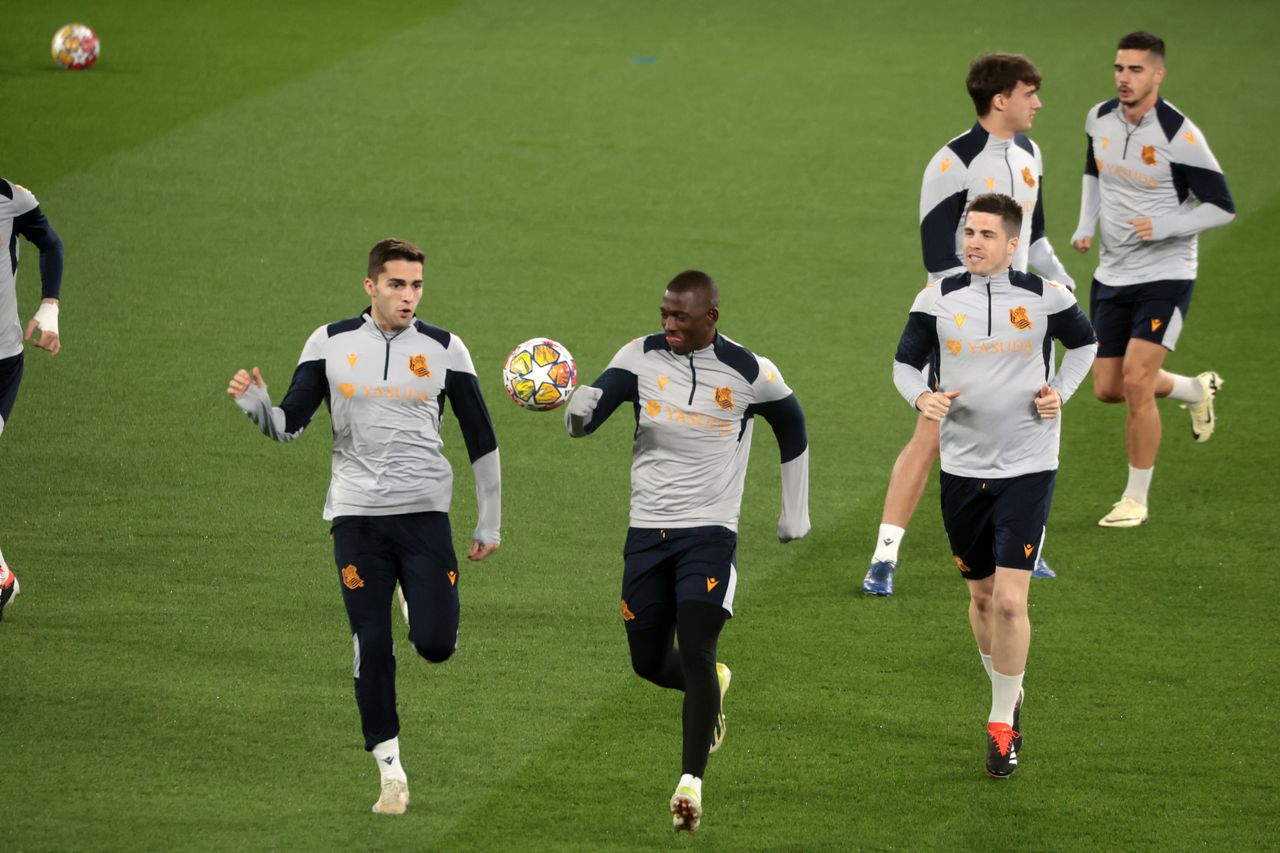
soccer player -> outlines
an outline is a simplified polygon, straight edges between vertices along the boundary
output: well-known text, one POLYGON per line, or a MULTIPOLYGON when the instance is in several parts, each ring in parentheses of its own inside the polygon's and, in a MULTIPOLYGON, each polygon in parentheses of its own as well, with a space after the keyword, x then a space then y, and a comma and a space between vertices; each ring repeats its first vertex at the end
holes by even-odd
POLYGON ((927 285, 917 296, 898 345, 893 372, 896 388, 923 417, 940 424, 942 513, 956 563, 969 589, 968 618, 991 684, 992 699, 987 726, 987 772, 995 778, 1005 778, 1016 770, 1021 741, 1022 683, 1031 639, 1027 605, 1030 581, 1049 512, 1058 460, 1061 408, 1087 374, 1097 347, 1092 327, 1067 287, 1012 268, 1022 232, 1023 205, 1004 194, 983 194, 970 201, 963 232, 965 271, 927 285), (1068 350, 1056 375, 1050 340, 1057 338, 1068 350), (937 389, 931 389, 920 372, 932 361, 937 365, 937 389))
MULTIPOLYGON (((919 212, 923 260, 931 283, 965 270, 961 258, 963 214, 968 201, 979 194, 998 191, 1014 198, 1023 207, 1024 219, 1012 267, 1025 272, 1029 262, 1037 271, 1074 292, 1075 284, 1055 254, 1044 228, 1043 169, 1039 147, 1025 135, 1041 105, 1038 95, 1042 75, 1030 60, 1018 54, 995 53, 978 57, 970 65, 965 83, 978 115, 976 125, 941 148, 930 161, 923 176, 919 212)), ((899 548, 938 454, 938 425, 921 414, 914 433, 895 461, 886 497, 877 542, 862 586, 865 594, 891 596, 899 548)), ((1054 577, 1054 573, 1040 556, 1033 574, 1037 577, 1054 577)))
POLYGON ((1103 402, 1127 404, 1126 436, 1129 476, 1122 497, 1098 523, 1104 527, 1135 527, 1148 519, 1148 494, 1163 430, 1155 398, 1172 397, 1190 411, 1193 440, 1206 443, 1215 431, 1214 400, 1223 379, 1211 369, 1191 378, 1161 369, 1167 354, 1175 349, 1188 311, 1197 272, 1197 234, 1233 220, 1235 207, 1221 170, 1201 130, 1158 94, 1166 72, 1164 42, 1152 33, 1140 31, 1126 35, 1119 41, 1114 70, 1118 97, 1092 107, 1086 119, 1087 148, 1079 224, 1072 243, 1083 254, 1090 250, 1097 221, 1101 220, 1100 256, 1090 293, 1090 313, 1101 344, 1093 370, 1095 395, 1103 402))
MULTIPOLYGON (((55 357, 61 349, 58 318, 63 267, 63 243, 43 213, 35 196, 22 186, 0 178, 0 242, 8 245, 8 251, 0 264, 0 435, 11 416, 23 373, 24 357, 23 342, 29 340, 55 357), (41 303, 24 330, 19 317, 16 283, 20 248, 19 234, 36 246, 40 253, 41 303)), ((20 591, 20 585, 0 551, 0 616, 20 591)))
POLYGON ((670 803, 675 831, 695 832, 702 816, 702 782, 709 755, 721 746, 726 728, 721 705, 732 672, 717 660, 717 641, 726 619, 731 616, 736 585, 736 533, 756 413, 771 425, 781 451, 782 509, 777 532, 782 543, 801 538, 809 532, 807 431, 802 408, 774 364, 718 332, 719 296, 717 285, 703 272, 691 270, 679 274, 667 285, 661 305, 662 332, 639 338, 622 347, 594 384, 579 386, 569 400, 565 420, 571 437, 593 434, 622 403, 631 402, 635 417, 630 523, 625 543, 621 611, 634 672, 659 686, 684 691, 682 773, 670 803))
POLYGON ((380 814, 403 814, 409 802, 407 779, 400 757, 391 620, 392 593, 399 581, 410 617, 409 640, 420 656, 433 663, 447 661, 457 646, 460 571, 454 551, 448 513, 452 495, 452 470, 442 451, 441 425, 446 397, 459 423, 475 476, 479 517, 467 558, 482 561, 499 547, 501 481, 497 442, 467 348, 457 336, 415 318, 423 292, 423 252, 410 242, 387 238, 371 249, 364 286, 371 305, 360 316, 321 326, 307 339, 284 401, 274 407, 259 369, 237 371, 227 389, 234 401, 269 438, 285 442, 299 437, 322 402, 330 407, 333 431, 332 477, 322 517, 331 522, 337 572, 354 644, 354 684, 366 750, 373 754, 381 775, 381 793, 372 810, 380 814))

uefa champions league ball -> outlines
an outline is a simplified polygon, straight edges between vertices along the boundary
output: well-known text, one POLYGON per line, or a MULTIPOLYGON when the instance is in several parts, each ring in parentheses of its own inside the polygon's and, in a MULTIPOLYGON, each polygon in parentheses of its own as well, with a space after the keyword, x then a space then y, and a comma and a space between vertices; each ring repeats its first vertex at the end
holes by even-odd
POLYGON ((503 383, 508 394, 515 403, 524 408, 535 411, 548 411, 562 405, 576 384, 577 373, 573 357, 561 343, 545 338, 536 338, 521 343, 512 350, 503 365, 503 383))
POLYGON ((63 69, 74 70, 86 70, 94 65, 99 55, 100 49, 99 39, 92 29, 82 23, 70 23, 59 29, 53 36, 51 51, 54 59, 63 69))

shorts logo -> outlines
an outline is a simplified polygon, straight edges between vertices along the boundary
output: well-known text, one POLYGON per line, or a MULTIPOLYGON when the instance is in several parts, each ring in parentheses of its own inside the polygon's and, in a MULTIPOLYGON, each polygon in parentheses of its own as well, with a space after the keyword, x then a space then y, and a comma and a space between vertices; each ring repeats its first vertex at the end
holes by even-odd
POLYGON ((339 391, 343 396, 345 398, 349 398, 354 394, 355 386, 350 383, 343 383, 338 386, 339 391))
POLYGON ((624 622, 634 621, 636 617, 629 607, 625 599, 621 599, 621 612, 624 622))
POLYGON ((955 316, 955 320, 957 327, 963 327, 966 317, 965 313, 956 313, 955 316))
POLYGON ((732 410, 734 407, 732 389, 725 386, 715 388, 714 397, 715 401, 720 408, 724 410, 732 410))
POLYGON ((1142 146, 1141 155, 1142 162, 1148 165, 1156 165, 1157 162, 1156 157, 1155 147, 1150 145, 1142 146))
POLYGON ((355 564, 351 564, 341 570, 341 579, 343 584, 349 589, 353 590, 361 588, 365 585, 363 580, 359 576, 355 564))
POLYGON ((1027 315, 1027 308, 1019 306, 1010 310, 1010 322, 1017 328, 1021 330, 1026 330, 1031 329, 1033 324, 1027 315))
POLYGON ((1024 182, 1029 188, 1036 188, 1036 181, 1034 176, 1029 167, 1024 167, 1021 172, 1021 176, 1024 182))
POLYGON ((663 375, 659 375, 657 379, 658 384, 660 390, 664 390, 666 386, 669 381, 669 377, 663 375))
POLYGON ((1158 331, 1162 325, 1162 321, 1157 318, 1151 318, 1151 331, 1154 332, 1158 331))
POLYGON ((959 555, 955 555, 954 557, 957 565, 960 571, 964 573, 968 573, 972 570, 965 563, 959 555))
POLYGON ((708 577, 706 582, 707 588, 707 592, 713 591, 715 587, 720 583, 716 578, 708 577))
POLYGON ((357 362, 359 357, 358 353, 352 352, 347 355, 347 359, 350 366, 354 367, 357 362))
POLYGON ((1025 556, 1029 557, 1035 549, 1033 544, 1024 544, 1024 550, 1025 556))
POLYGON ((943 174, 951 167, 952 163, 951 159, 944 158, 940 163, 940 170, 943 174))
POLYGON ((452 570, 447 573, 451 586, 455 586, 457 578, 457 572, 452 570))
POLYGON ((984 182, 988 190, 994 190, 995 182, 994 177, 987 177, 984 182))
POLYGON ((429 378, 431 375, 425 355, 420 354, 409 356, 409 368, 412 373, 420 378, 429 378))
POLYGON ((959 355, 962 348, 962 343, 958 340, 952 339, 947 341, 947 347, 950 353, 954 356, 959 355))

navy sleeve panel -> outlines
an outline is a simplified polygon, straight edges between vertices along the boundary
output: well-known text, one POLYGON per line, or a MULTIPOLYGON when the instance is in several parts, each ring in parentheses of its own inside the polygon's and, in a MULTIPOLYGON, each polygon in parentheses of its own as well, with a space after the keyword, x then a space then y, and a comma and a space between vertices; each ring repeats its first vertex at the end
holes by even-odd
POLYGON ((451 342, 452 334, 446 330, 415 319, 414 324, 415 328, 418 332, 431 338, 441 345, 441 347, 447 350, 451 342))
POLYGON ((960 191, 946 198, 932 209, 921 222, 920 226, 923 260, 926 270, 933 274, 963 265, 956 251, 956 231, 962 218, 967 197, 967 191, 960 191))
POLYGON ((921 312, 911 312, 907 323, 902 333, 895 355, 895 360, 922 370, 930 361, 937 348, 936 320, 932 315, 921 312))
POLYGON ((1158 97, 1155 110, 1158 119, 1167 141, 1172 141, 1185 122, 1185 117, 1161 98, 1158 97))
POLYGON ((40 252, 40 268, 42 287, 42 299, 59 299, 64 263, 63 243, 38 206, 37 207, 14 218, 14 234, 20 234, 37 247, 40 252))
POLYGON ((1018 147, 1022 149, 1027 153, 1034 156, 1035 152, 1034 147, 1029 137, 1022 134, 1015 134, 1014 139, 1014 144, 1018 147))
POLYGON ((1037 196, 1037 201, 1033 212, 1029 240, 1032 246, 1039 240, 1045 237, 1045 219, 1043 199, 1043 186, 1044 180, 1042 175, 1040 181, 1040 185, 1037 196))
POLYGON ((1042 295, 1044 291, 1044 279, 1037 275, 1016 270, 1010 270, 1009 277, 1011 285, 1028 291, 1038 296, 1042 295))
POLYGON ((1073 304, 1069 308, 1048 316, 1047 337, 1059 339, 1069 350, 1097 342, 1096 334, 1088 318, 1079 306, 1073 304))
POLYGON ((805 415, 795 395, 791 394, 784 399, 749 405, 744 413, 744 419, 755 414, 761 415, 771 426, 779 445, 781 461, 784 464, 800 456, 808 448, 807 429, 805 415))
POLYGON ((737 372, 749 383, 754 383, 759 374, 759 364, 756 358, 750 351, 738 344, 732 343, 717 333, 713 341, 713 351, 720 361, 737 372))
POLYGON ((620 368, 609 368, 591 384, 603 391, 589 423, 585 426, 587 434, 595 432, 623 402, 630 401, 637 405, 636 411, 638 420, 638 384, 636 374, 620 368))
POLYGON ((1201 202, 1215 205, 1229 213, 1235 213, 1235 207, 1223 175, 1214 170, 1174 163, 1171 168, 1174 183, 1179 201, 1185 201, 1188 190, 1201 202))
POLYGON ((285 415, 285 432, 294 436, 307 426, 321 403, 328 403, 328 383, 325 371, 325 362, 321 359, 300 363, 295 370, 290 386, 280 406, 285 415))
POLYGON ((331 338, 339 334, 356 330, 360 328, 364 322, 363 316, 358 316, 329 324, 326 328, 327 336, 331 338))
POLYGON ((470 461, 474 463, 478 459, 497 449, 498 445, 491 419, 481 393, 477 377, 470 373, 449 370, 445 378, 445 394, 448 398, 455 416, 458 420, 468 452, 470 461))
POLYGON ((1084 173, 1094 177, 1099 177, 1099 173, 1097 165, 1097 160, 1093 148, 1092 137, 1086 134, 1087 143, 1086 158, 1084 173))
POLYGON ((1119 98, 1114 98, 1099 105, 1095 113, 1095 117, 1101 118, 1113 112, 1120 104, 1119 98))

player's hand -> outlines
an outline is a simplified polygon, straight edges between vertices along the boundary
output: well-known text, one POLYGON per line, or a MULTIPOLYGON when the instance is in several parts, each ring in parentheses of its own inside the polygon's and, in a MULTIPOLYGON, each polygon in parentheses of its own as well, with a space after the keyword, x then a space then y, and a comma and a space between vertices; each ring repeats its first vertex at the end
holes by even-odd
POLYGON ((35 334, 34 344, 38 347, 47 350, 52 357, 57 355, 61 348, 58 324, 58 302, 54 300, 42 302, 34 317, 28 323, 25 330, 24 341, 31 340, 35 334))
POLYGON ((1061 397, 1056 390, 1045 384, 1041 388, 1035 399, 1035 404, 1038 416, 1042 419, 1048 420, 1057 418, 1060 414, 1062 403, 1061 397))
POLYGON ((241 369, 231 379, 226 392, 235 399, 241 398, 251 385, 255 385, 265 391, 266 384, 258 368, 254 367, 251 376, 249 372, 241 369))
POLYGON ((602 389, 589 385, 580 385, 575 388, 570 397, 567 410, 569 415, 576 418, 589 419, 596 407, 603 393, 602 389))
POLYGON ((482 561, 491 555, 500 547, 499 543, 484 544, 478 540, 473 540, 468 556, 469 560, 475 562, 482 561))
POLYGON ((916 407, 926 419, 939 422, 947 415, 954 399, 959 396, 960 391, 953 390, 944 392, 930 392, 923 394, 917 399, 916 407))
POLYGON ((1072 245, 1082 254, 1087 253, 1091 248, 1093 240, 1092 236, 1086 236, 1073 241, 1072 245))
POLYGON ((1129 220, 1129 224, 1132 225, 1139 238, 1144 241, 1151 241, 1153 238, 1153 224, 1151 219, 1147 217, 1140 217, 1129 220))

